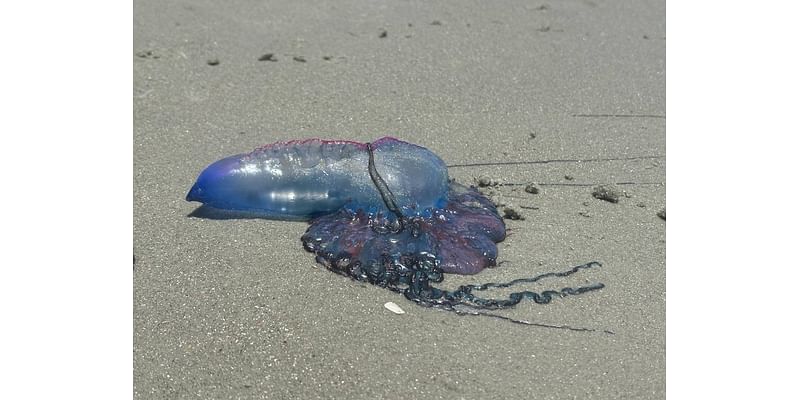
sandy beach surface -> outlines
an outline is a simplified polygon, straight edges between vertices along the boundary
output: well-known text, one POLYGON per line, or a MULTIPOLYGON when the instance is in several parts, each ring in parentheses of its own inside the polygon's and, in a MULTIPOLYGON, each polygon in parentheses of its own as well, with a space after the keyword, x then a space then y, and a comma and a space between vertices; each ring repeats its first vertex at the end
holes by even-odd
POLYGON ((666 220, 656 215, 666 208, 665 83, 665 3, 660 1, 302 1, 139 1, 134 1, 134 338, 134 397, 138 399, 381 399, 510 399, 656 399, 665 397, 666 220), (511 235, 499 245, 501 265, 473 276, 448 276, 443 285, 508 281, 598 260, 604 267, 529 287, 536 290, 603 282, 605 289, 540 305, 528 301, 499 314, 536 323, 591 328, 590 333, 528 326, 485 317, 472 317, 416 306, 393 292, 336 275, 317 264, 299 241, 308 224, 258 219, 212 219, 189 216, 199 205, 183 199, 200 171, 215 160, 279 140, 319 137, 371 141, 387 134, 430 148, 450 165, 450 176, 465 184, 482 177, 503 185, 483 189, 525 219, 505 220, 511 235), (592 197, 595 185, 613 183, 619 197, 617 204, 592 197), (391 300, 407 312, 398 316, 383 307, 391 300), (538 182, 539 194, 525 192, 526 183, 538 182))

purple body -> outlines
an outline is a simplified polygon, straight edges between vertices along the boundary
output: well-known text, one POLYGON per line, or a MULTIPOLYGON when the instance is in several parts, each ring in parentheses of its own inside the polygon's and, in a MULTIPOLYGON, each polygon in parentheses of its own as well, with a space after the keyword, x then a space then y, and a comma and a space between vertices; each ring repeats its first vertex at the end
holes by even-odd
POLYGON ((272 219, 309 220, 311 224, 302 239, 306 249, 316 254, 319 262, 339 273, 386 286, 407 285, 418 264, 424 262, 443 272, 473 274, 495 264, 497 253, 496 243, 505 239, 505 227, 493 204, 476 190, 449 181, 445 162, 425 148, 385 136, 371 144, 374 166, 390 191, 398 209, 391 210, 368 171, 370 154, 367 144, 347 141, 306 140, 274 143, 246 154, 229 157, 213 163, 202 172, 187 196, 187 200, 200 202, 209 207, 255 213, 272 219))

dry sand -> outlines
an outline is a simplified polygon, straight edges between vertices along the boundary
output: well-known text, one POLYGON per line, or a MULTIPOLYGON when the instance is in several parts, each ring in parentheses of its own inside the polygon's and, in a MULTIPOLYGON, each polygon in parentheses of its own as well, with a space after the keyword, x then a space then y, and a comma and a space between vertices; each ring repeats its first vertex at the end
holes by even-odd
POLYGON ((638 399, 665 398, 665 221, 656 215, 665 207, 665 3, 658 1, 339 1, 335 2, 173 1, 138 0, 134 5, 134 332, 134 390, 136 399, 226 398, 313 399, 441 398, 638 399), (389 134, 430 148, 450 164, 513 162, 558 159, 614 159, 657 155, 645 159, 454 167, 451 176, 466 184, 483 175, 502 183, 522 184, 491 189, 526 219, 506 221, 511 234, 499 247, 501 266, 471 277, 448 276, 446 284, 497 282, 563 269, 593 260, 602 261, 604 268, 551 284, 556 287, 593 282, 605 283, 603 290, 541 306, 527 301, 502 315, 541 323, 611 330, 614 334, 570 331, 523 326, 489 318, 469 317, 418 307, 390 291, 352 281, 321 268, 299 243, 306 223, 245 219, 219 220, 188 217, 197 205, 182 200, 197 174, 211 161, 278 140, 317 137, 368 141, 389 134), (593 197, 594 183, 630 182, 616 204, 593 197), (527 182, 570 185, 541 185, 538 195, 523 191, 527 182), (397 316, 382 307, 390 300, 408 312, 397 316))

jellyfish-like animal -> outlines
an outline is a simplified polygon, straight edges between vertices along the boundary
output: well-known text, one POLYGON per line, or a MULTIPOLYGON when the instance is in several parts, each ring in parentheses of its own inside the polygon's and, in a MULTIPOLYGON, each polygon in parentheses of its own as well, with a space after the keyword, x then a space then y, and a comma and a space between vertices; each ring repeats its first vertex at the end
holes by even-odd
MULTIPOLYGON (((305 249, 315 254, 317 261, 336 273, 391 289, 420 304, 454 310, 460 305, 477 309, 494 309, 511 307, 525 297, 546 304, 552 297, 598 289, 601 285, 540 292, 519 292, 504 300, 482 299, 471 292, 507 284, 468 285, 454 291, 440 290, 431 284, 443 281, 444 273, 475 274, 496 264, 498 243, 506 237, 505 225, 492 202, 474 188, 461 185, 449 179, 446 164, 435 154, 426 148, 385 136, 371 143, 316 139, 280 142, 264 146, 250 153, 225 158, 210 165, 202 172, 185 199, 218 209, 241 211, 273 219, 310 221, 310 226, 302 238, 305 249)), ((590 263, 560 274, 568 274, 600 263, 590 263)), ((546 276, 527 279, 530 283, 546 276)))

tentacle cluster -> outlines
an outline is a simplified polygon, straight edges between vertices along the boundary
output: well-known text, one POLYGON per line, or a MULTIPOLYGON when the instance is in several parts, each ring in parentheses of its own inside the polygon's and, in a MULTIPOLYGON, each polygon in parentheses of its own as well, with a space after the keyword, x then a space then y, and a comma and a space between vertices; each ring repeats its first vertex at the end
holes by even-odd
POLYGON ((345 208, 336 213, 315 218, 302 238, 305 249, 317 255, 317 261, 333 271, 359 281, 367 282, 404 294, 406 298, 420 305, 464 313, 465 308, 475 315, 475 310, 496 310, 512 307, 527 298, 539 304, 548 304, 553 298, 579 294, 603 288, 602 284, 556 290, 514 292, 505 299, 482 298, 473 292, 494 288, 505 288, 524 283, 534 283, 549 277, 565 277, 582 270, 601 266, 599 262, 591 262, 563 272, 554 272, 504 283, 492 283, 462 286, 454 291, 442 290, 434 285, 443 281, 445 272, 473 273, 495 265, 497 254, 496 243, 505 238, 505 227, 493 204, 476 190, 452 183, 446 207, 434 211, 431 217, 406 217, 399 211, 391 191, 375 167, 372 158, 371 147, 367 145, 370 152, 369 175, 392 215, 370 214, 360 211, 354 212, 345 208))

